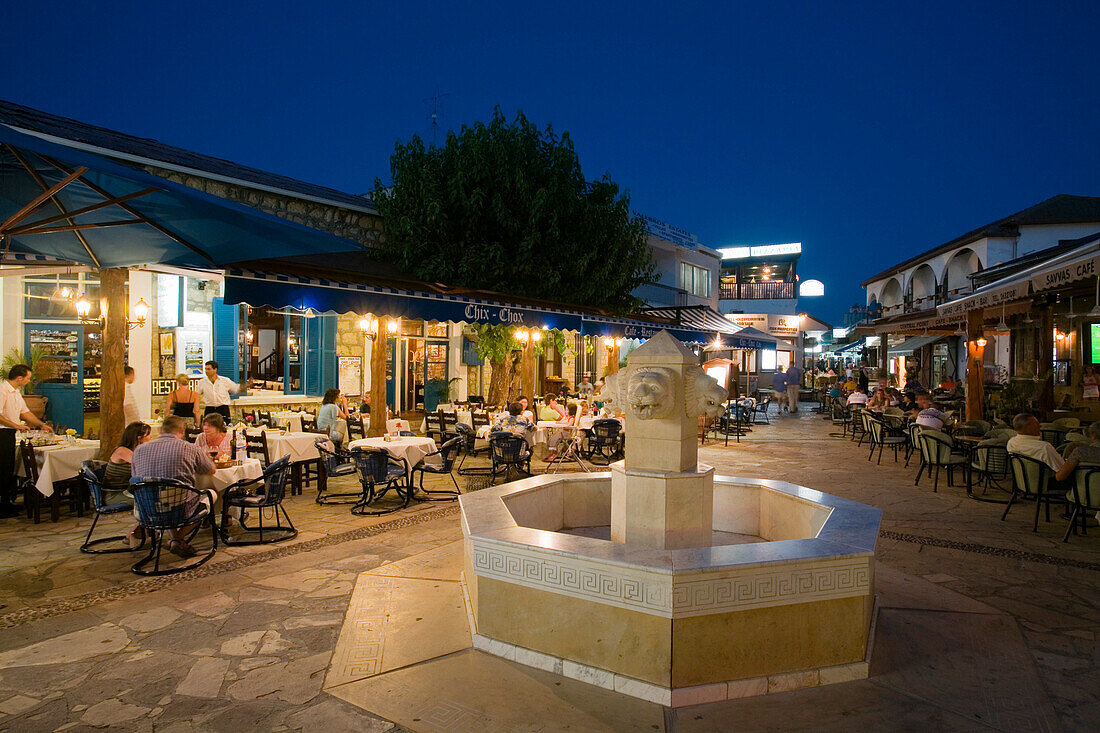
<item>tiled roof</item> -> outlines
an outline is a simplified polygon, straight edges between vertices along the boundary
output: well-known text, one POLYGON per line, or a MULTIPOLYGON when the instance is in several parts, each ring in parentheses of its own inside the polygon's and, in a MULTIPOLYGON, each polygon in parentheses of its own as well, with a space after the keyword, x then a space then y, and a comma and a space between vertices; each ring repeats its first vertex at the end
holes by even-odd
POLYGON ((1100 197, 1077 196, 1060 194, 1028 208, 966 233, 950 241, 896 265, 864 281, 861 285, 866 286, 873 282, 900 272, 929 258, 987 237, 1018 237, 1020 226, 1093 222, 1100 222, 1100 197))
POLYGON ((373 203, 368 196, 347 193, 172 146, 153 139, 139 137, 44 112, 0 99, 0 123, 25 131, 47 135, 96 148, 98 152, 125 162, 189 170, 200 176, 204 174, 243 185, 300 197, 335 206, 374 213, 373 203))

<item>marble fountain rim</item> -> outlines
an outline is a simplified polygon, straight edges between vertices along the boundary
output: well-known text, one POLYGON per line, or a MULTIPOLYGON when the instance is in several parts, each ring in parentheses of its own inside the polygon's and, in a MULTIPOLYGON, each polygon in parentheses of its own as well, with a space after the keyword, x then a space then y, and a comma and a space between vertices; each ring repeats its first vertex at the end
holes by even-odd
POLYGON ((880 509, 788 482, 778 480, 714 475, 714 485, 755 486, 786 495, 796 501, 814 504, 831 510, 816 537, 735 545, 669 550, 632 545, 518 525, 504 502, 505 497, 560 483, 610 481, 611 473, 581 475, 543 474, 459 497, 463 534, 476 543, 563 557, 577 557, 638 572, 685 576, 694 572, 712 574, 723 569, 746 569, 755 566, 779 567, 783 565, 835 559, 873 558, 882 513, 880 509))

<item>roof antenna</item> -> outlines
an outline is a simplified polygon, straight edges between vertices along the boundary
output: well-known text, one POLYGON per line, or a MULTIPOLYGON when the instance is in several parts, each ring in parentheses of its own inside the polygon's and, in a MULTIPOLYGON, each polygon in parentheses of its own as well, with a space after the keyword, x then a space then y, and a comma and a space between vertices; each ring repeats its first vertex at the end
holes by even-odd
POLYGON ((421 100, 426 103, 430 102, 432 106, 432 110, 429 117, 432 128, 432 147, 436 147, 437 143, 437 135, 439 127, 439 118, 441 114, 439 108, 439 101, 451 95, 447 94, 441 94, 438 85, 433 96, 421 100))

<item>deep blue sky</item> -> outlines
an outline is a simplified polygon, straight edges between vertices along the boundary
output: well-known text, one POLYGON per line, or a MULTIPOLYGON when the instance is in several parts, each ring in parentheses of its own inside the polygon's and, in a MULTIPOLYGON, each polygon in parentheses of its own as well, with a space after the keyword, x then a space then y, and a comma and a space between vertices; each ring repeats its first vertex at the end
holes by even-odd
POLYGON ((495 104, 572 135, 588 178, 607 172, 630 193, 634 208, 693 232, 711 246, 803 241, 802 276, 823 279, 828 296, 803 306, 833 323, 863 294, 858 283, 891 264, 1058 193, 1100 196, 1100 2, 866 3, 503 3, 327 2, 303 3, 11 3, 0 14, 4 29, 0 98, 353 192, 368 191, 376 175, 386 179, 394 141, 418 133, 431 138, 426 99, 440 89, 445 127, 487 118, 495 104))

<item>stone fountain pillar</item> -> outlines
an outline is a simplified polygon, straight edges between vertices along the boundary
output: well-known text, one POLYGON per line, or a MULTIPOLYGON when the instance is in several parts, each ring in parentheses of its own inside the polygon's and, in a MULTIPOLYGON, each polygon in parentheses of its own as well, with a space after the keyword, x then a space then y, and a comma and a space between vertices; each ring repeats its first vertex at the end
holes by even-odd
POLYGON ((705 387, 698 384, 701 373, 695 355, 667 332, 662 331, 629 355, 627 367, 613 379, 614 399, 625 411, 628 446, 625 460, 612 464, 611 493, 611 539, 616 542, 641 545, 667 550, 710 546, 713 525, 713 467, 698 465, 698 434, 699 396, 694 392, 705 387))

